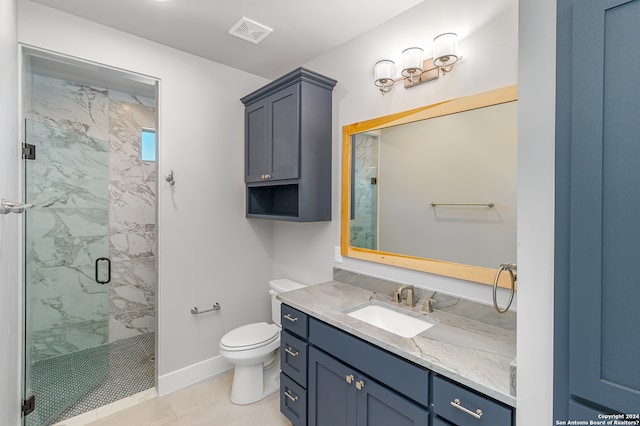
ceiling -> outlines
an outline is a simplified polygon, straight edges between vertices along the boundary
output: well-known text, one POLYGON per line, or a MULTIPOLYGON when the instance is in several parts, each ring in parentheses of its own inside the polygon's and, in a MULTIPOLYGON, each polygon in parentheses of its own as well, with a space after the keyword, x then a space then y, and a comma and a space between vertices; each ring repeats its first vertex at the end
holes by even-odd
POLYGON ((138 36, 266 78, 273 79, 333 49, 418 4, 424 0, 320 0, 173 0, 160 2, 151 0, 32 0, 38 3, 138 36), (243 16, 273 29, 272 33, 257 45, 228 34, 229 29, 243 16))

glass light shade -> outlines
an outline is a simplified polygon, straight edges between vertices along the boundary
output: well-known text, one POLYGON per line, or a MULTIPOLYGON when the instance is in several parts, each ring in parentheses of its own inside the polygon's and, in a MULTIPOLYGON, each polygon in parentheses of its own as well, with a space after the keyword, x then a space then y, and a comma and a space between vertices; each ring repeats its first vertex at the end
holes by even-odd
POLYGON ((395 63, 390 60, 381 60, 375 63, 374 72, 375 84, 376 86, 384 89, 393 86, 394 82, 394 69, 395 63))
POLYGON ((457 50, 457 34, 453 33, 444 33, 434 38, 433 43, 433 52, 434 64, 439 67, 447 67, 451 66, 458 61, 459 57, 457 50))
POLYGON ((413 47, 405 49, 402 53, 402 76, 409 78, 422 73, 423 69, 423 49, 418 47, 413 47))

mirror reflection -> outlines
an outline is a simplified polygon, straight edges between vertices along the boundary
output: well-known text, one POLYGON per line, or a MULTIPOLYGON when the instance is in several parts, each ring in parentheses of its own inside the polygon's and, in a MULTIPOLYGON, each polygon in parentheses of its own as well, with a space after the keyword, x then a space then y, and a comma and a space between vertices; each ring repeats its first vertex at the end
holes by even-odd
POLYGON ((343 173, 343 198, 343 229, 343 255, 436 273, 491 284, 498 264, 516 261, 517 145, 517 92, 515 86, 444 103, 344 127, 343 173))
POLYGON ((515 261, 516 235, 517 152, 516 103, 512 102, 460 113, 357 134, 352 136, 353 180, 352 215, 350 226, 350 246, 480 266, 493 267, 507 261, 515 261))

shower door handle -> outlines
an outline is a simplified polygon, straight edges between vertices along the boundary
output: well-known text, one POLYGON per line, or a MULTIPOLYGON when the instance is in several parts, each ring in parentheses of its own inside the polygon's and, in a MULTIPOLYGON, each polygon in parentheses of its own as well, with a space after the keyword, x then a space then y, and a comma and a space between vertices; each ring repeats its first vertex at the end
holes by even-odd
POLYGON ((103 257, 101 257, 96 259, 95 264, 95 281, 100 284, 106 284, 110 282, 111 280, 111 262, 109 258, 103 257), (106 280, 100 280, 99 275, 99 264, 102 260, 107 262, 107 270, 108 274, 106 280))

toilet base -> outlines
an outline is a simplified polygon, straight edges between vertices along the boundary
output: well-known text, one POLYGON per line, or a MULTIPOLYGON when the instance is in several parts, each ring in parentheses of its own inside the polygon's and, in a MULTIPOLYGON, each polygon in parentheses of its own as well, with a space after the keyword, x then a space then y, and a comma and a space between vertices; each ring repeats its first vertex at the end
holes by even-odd
POLYGON ((237 405, 247 405, 258 401, 272 394, 278 390, 280 385, 279 374, 280 372, 279 351, 276 351, 276 357, 266 366, 262 363, 255 365, 235 365, 234 374, 230 398, 231 402, 237 405))

